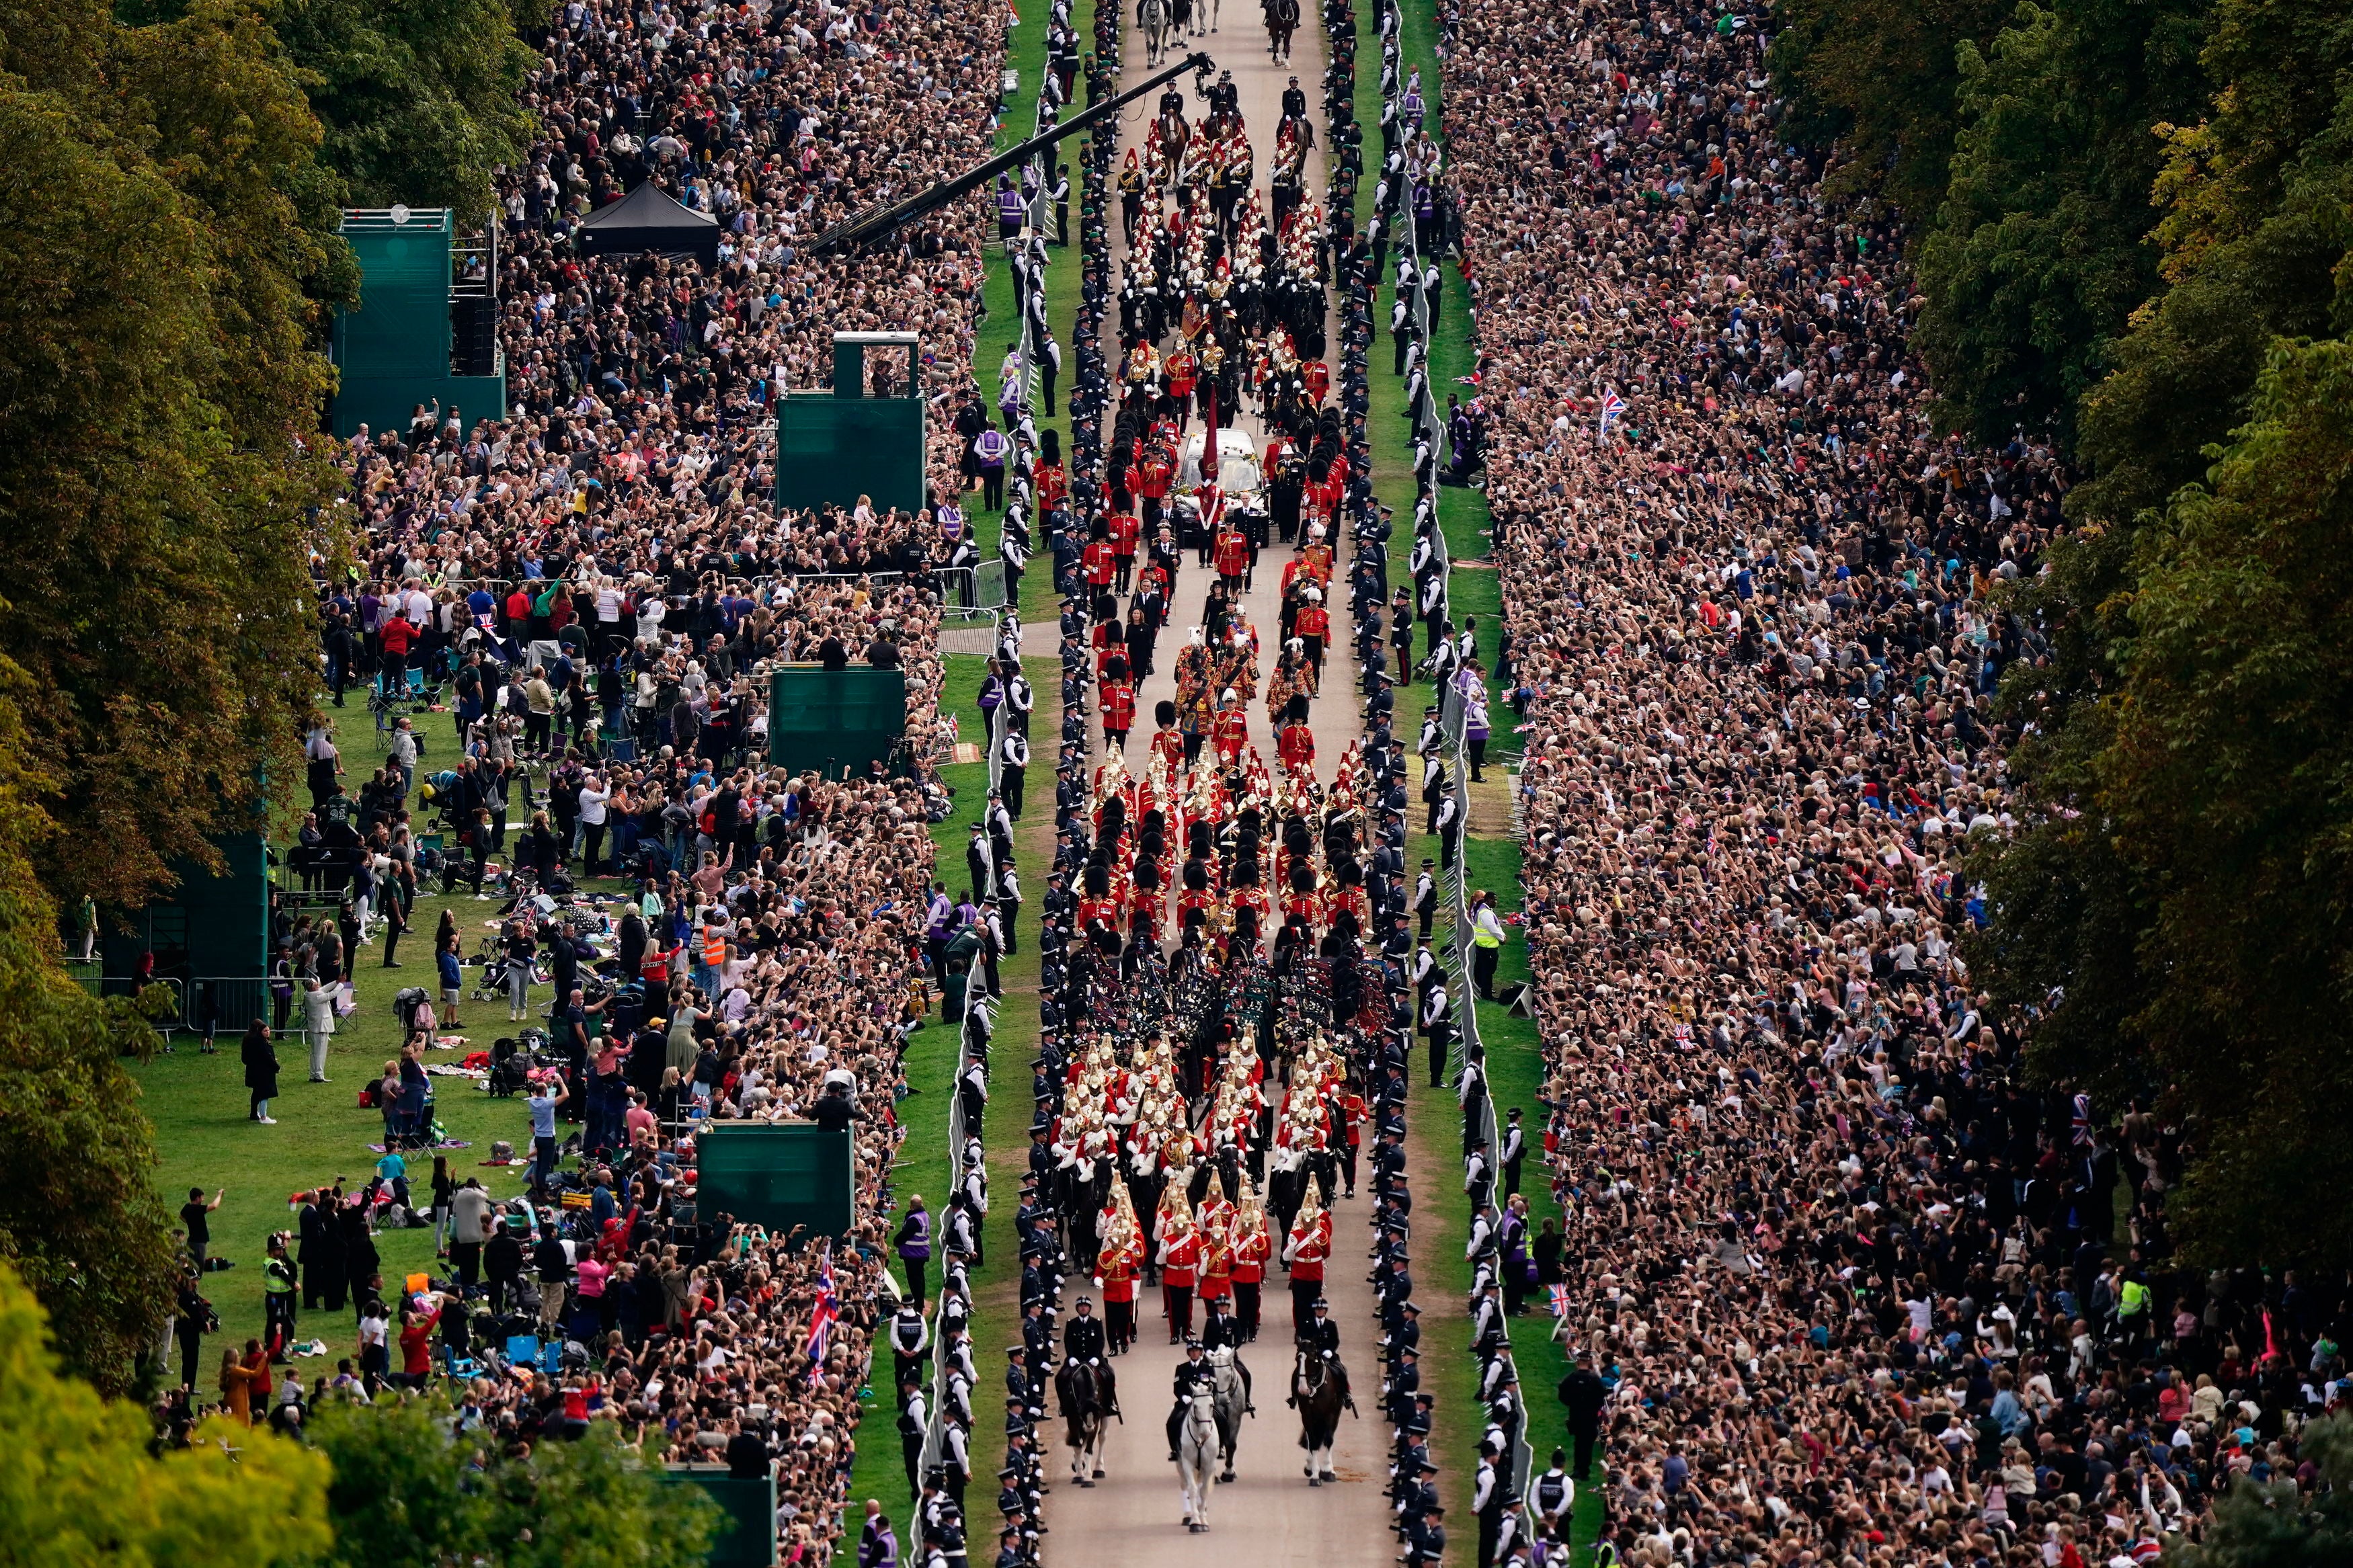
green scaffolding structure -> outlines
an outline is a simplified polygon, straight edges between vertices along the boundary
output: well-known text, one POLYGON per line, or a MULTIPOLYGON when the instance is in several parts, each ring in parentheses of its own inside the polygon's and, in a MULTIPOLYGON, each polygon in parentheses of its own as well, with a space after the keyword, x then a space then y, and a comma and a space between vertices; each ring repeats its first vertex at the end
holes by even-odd
POLYGON ((777 402, 776 502, 781 509, 852 508, 862 495, 879 510, 893 507, 913 514, 925 505, 924 404, 916 388, 921 346, 913 332, 847 332, 835 334, 833 384, 831 389, 787 392, 777 402), (892 376, 883 395, 871 395, 865 353, 875 347, 906 350, 906 370, 892 376))
POLYGON ((336 437, 350 437, 364 423, 374 434, 389 427, 406 432, 415 405, 438 404, 443 416, 457 407, 468 425, 507 413, 504 358, 496 340, 495 258, 487 250, 458 250, 448 209, 347 209, 339 229, 359 260, 364 279, 359 305, 334 317, 331 354, 340 374, 330 423, 336 437))

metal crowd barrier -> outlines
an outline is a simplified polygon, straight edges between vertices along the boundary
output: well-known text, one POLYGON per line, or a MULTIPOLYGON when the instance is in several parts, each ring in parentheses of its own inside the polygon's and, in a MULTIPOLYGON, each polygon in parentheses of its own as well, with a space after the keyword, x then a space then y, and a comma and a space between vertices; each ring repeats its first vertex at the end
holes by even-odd
MULTIPOLYGON (((1473 979, 1474 923, 1470 905, 1467 858, 1471 808, 1466 705, 1451 680, 1440 694, 1442 731, 1452 771, 1451 789, 1457 815, 1455 852, 1440 878, 1452 928, 1442 962, 1461 1000, 1451 1079, 1460 1085, 1476 1062, 1479 1082, 1462 1106, 1464 1130, 1483 1141, 1500 1190, 1502 1128, 1488 1081, 1473 979)), ((1437 520, 1436 461, 1443 438, 1431 377, 1431 325, 1414 194, 1409 184, 1396 193, 1397 219, 1392 232, 1400 259, 1409 264, 1414 283, 1409 298, 1409 324, 1419 349, 1419 385, 1412 403, 1413 440, 1431 454, 1428 479, 1419 461, 1415 464, 1417 506, 1432 510, 1430 536, 1441 586, 1439 611, 1441 622, 1450 616, 1451 557, 1442 526, 1437 520)), ((1525 1510, 1533 1474, 1534 1451, 1526 1437, 1531 1422, 1523 1386, 1521 1407, 1506 1470, 1516 1507, 1525 1510)), ((1405 78, 1398 42, 1402 31, 1398 0, 1382 0, 1393 25, 1381 28, 1385 97, 1392 109, 1401 100, 1405 78)), ((1509 1319, 1505 1319, 1505 1355, 1509 1357, 1509 1319)))

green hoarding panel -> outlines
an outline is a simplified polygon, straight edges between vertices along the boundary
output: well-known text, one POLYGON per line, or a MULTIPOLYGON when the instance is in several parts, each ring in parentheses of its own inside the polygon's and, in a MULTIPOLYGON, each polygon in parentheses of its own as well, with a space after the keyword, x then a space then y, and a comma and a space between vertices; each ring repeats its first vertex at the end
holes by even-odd
POLYGON ((774 1479, 732 1479, 724 1469, 670 1468, 660 1472, 670 1484, 696 1486, 718 1504, 725 1516, 705 1560, 711 1568, 774 1568, 779 1560, 776 1525, 776 1505, 774 1479))
POLYGON ((921 399, 864 397, 827 393, 795 393, 779 399, 776 497, 780 508, 807 509, 830 505, 849 510, 864 495, 879 510, 892 508, 913 513, 924 506, 924 405, 921 399))
MULTIPOLYGON (((177 881, 169 893, 139 910, 112 910, 105 925, 105 973, 132 975, 145 952, 155 955, 157 973, 166 977, 238 978, 266 976, 269 959, 269 864, 268 849, 259 834, 236 834, 214 840, 225 864, 217 874, 189 861, 173 863, 177 881)), ((230 1026, 241 1028, 248 1019, 227 1019, 230 1026)))
POLYGON ((903 670, 858 668, 831 672, 816 666, 787 666, 773 672, 770 695, 769 743, 771 763, 792 770, 820 769, 833 778, 863 772, 875 761, 887 760, 904 734, 906 719, 906 683, 903 670))
POLYGON ((852 1227, 854 1185, 851 1133, 833 1131, 807 1123, 712 1125, 697 1141, 698 1205, 706 1222, 724 1213, 739 1223, 756 1224, 781 1234, 799 1224, 817 1236, 840 1237, 852 1227))
POLYGON ((364 229, 346 224, 343 235, 360 263, 363 278, 359 306, 336 317, 337 362, 351 375, 364 378, 406 377, 437 379, 448 374, 451 244, 446 216, 428 222, 421 217, 396 229, 364 229))
POLYGON ((362 268, 361 298, 355 310, 336 312, 332 324, 332 356, 340 379, 332 411, 332 428, 337 437, 350 437, 364 423, 374 433, 391 427, 405 433, 414 406, 438 403, 444 414, 456 407, 469 426, 481 419, 505 416, 506 375, 461 376, 451 374, 452 232, 448 212, 424 208, 398 226, 373 213, 348 213, 340 229, 362 268))

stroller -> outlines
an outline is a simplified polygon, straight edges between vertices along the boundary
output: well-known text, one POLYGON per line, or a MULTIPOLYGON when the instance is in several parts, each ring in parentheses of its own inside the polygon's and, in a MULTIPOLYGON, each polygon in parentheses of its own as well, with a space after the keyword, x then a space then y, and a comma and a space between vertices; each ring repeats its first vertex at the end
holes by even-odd
MULTIPOLYGON (((473 962, 482 966, 482 980, 471 994, 476 1002, 496 1002, 507 998, 511 965, 518 961, 492 943, 477 954, 473 962)), ((531 983, 535 985, 546 985, 551 978, 535 959, 529 961, 531 983)))
POLYGON ((493 1098, 512 1098, 527 1087, 532 1071, 549 1064, 544 1049, 547 1037, 538 1030, 526 1030, 521 1037, 501 1037, 493 1041, 491 1064, 487 1086, 488 1091, 493 1098))

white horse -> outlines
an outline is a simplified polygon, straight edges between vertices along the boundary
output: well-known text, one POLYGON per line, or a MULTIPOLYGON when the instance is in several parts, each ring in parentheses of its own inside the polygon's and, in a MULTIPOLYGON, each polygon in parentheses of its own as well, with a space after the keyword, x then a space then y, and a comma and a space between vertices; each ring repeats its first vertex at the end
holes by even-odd
POLYGON ((1213 1369, 1214 1412, 1219 1431, 1222 1468, 1217 1479, 1223 1484, 1236 1480, 1234 1460, 1240 1436, 1240 1424, 1244 1415, 1251 1413, 1248 1386, 1234 1348, 1222 1344, 1208 1353, 1207 1360, 1213 1369))
POLYGON ((1208 1531, 1207 1504, 1219 1458, 1220 1442, 1215 1409, 1214 1390, 1203 1387, 1190 1396, 1179 1429, 1178 1466, 1182 1498, 1187 1529, 1194 1534, 1208 1531))
POLYGON ((1144 32, 1147 51, 1147 66, 1154 68, 1159 66, 1166 49, 1170 21, 1170 15, 1166 0, 1139 0, 1137 20, 1144 32))
POLYGON ((1198 28, 1198 18, 1206 14, 1209 21, 1207 31, 1213 34, 1218 31, 1218 20, 1221 6, 1221 0, 1193 0, 1198 28))

